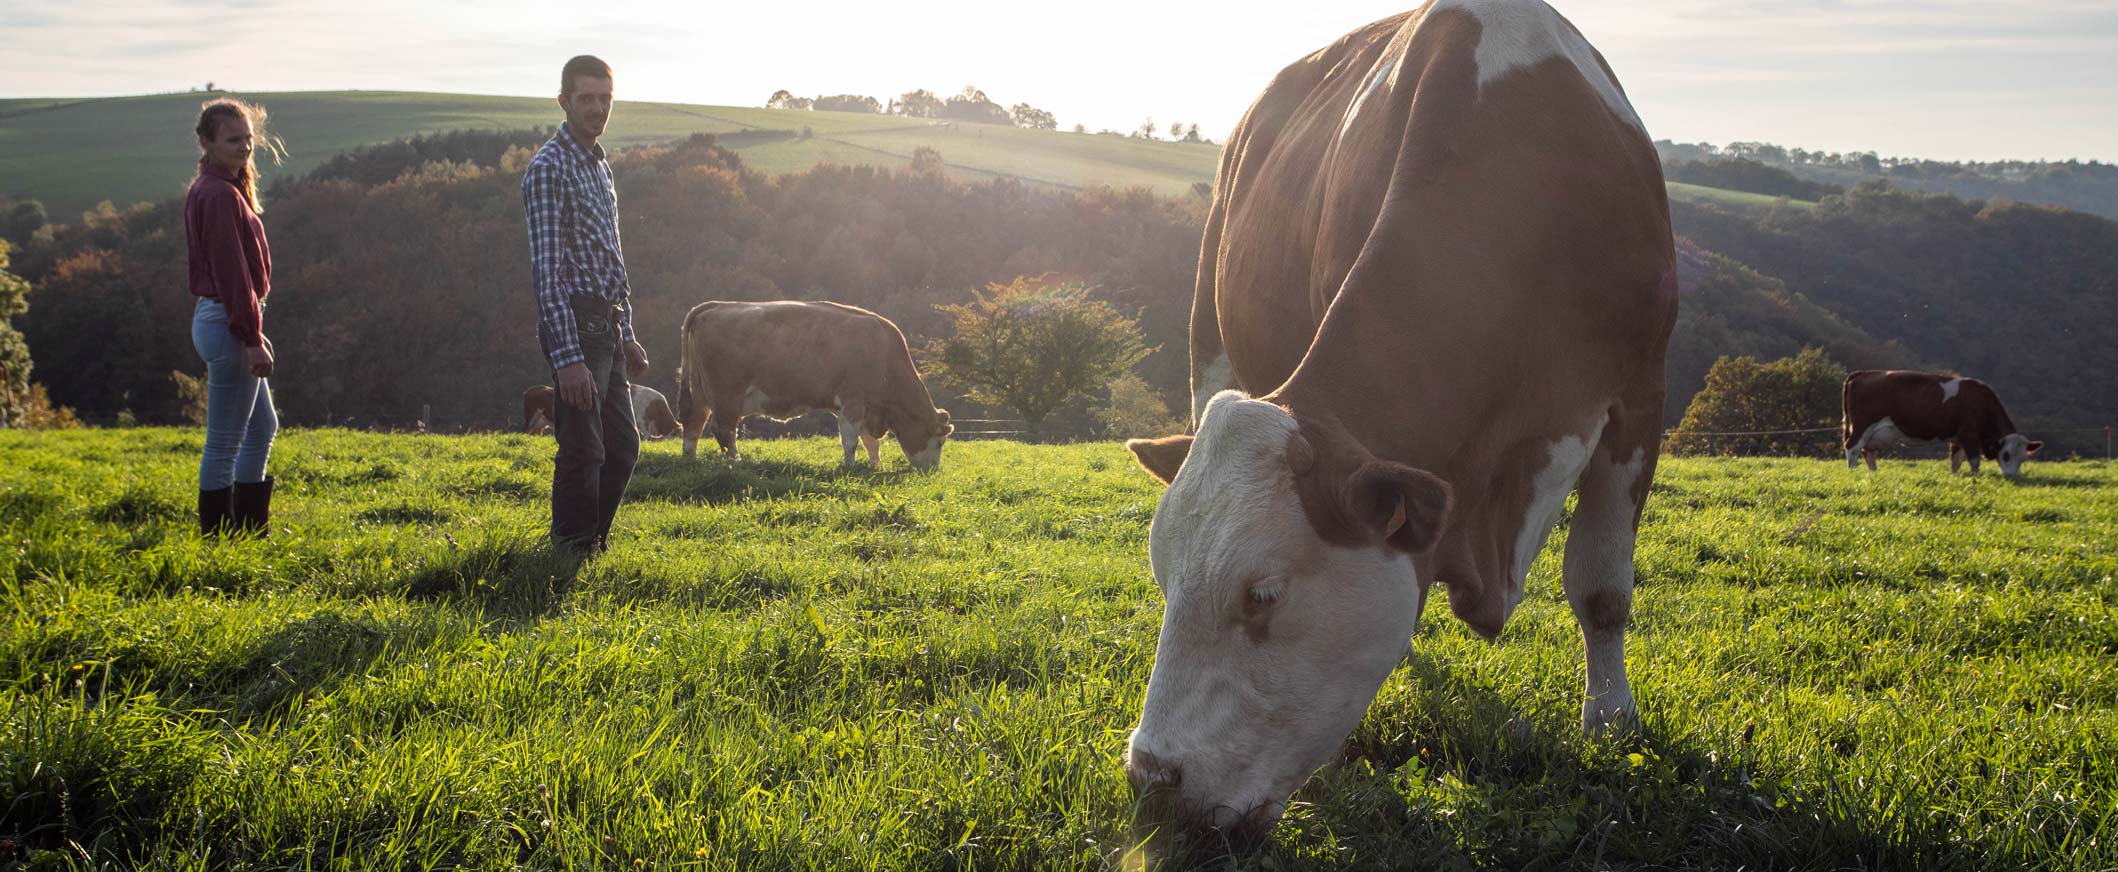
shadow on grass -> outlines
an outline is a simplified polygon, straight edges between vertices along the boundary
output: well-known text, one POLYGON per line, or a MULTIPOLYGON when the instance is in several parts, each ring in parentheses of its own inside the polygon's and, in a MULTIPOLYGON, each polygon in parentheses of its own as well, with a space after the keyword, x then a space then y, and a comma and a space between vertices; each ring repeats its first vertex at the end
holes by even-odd
POLYGON ((181 725, 150 696, 128 697, 116 704, 98 704, 85 695, 53 687, 0 700, 0 759, 0 870, 91 868, 91 857, 117 856, 157 835, 164 811, 181 803, 210 758, 208 734, 203 729, 181 725))
POLYGON ((640 458, 627 489, 627 501, 656 500, 675 503, 718 505, 791 497, 837 494, 855 487, 865 490, 875 484, 892 481, 911 473, 903 467, 876 471, 863 466, 819 465, 774 459, 745 459, 732 465, 718 455, 702 453, 696 460, 674 455, 650 454, 640 458))
POLYGON ((447 632, 441 622, 414 616, 405 621, 385 621, 368 614, 322 611, 286 625, 263 639, 234 673, 226 691, 237 714, 269 714, 306 695, 328 695, 344 681, 364 675, 392 652, 418 651, 433 644, 447 632))
POLYGON ((2037 489, 2078 489, 2099 490, 2108 487, 2108 481, 2091 478, 2056 478, 2049 475, 2039 475, 2027 470, 2021 476, 2011 479, 2002 479, 2006 484, 2017 487, 2037 489))
POLYGON ((581 555, 552 548, 542 536, 495 537, 464 547, 454 546, 413 574, 406 582, 405 595, 410 600, 456 603, 471 606, 484 615, 510 623, 545 617, 562 604, 586 561, 581 555))
POLYGON ((1652 730, 1595 740, 1532 727, 1501 695, 1454 677, 1443 662, 1415 653, 1407 661, 1417 692, 1377 711, 1348 740, 1339 763, 1325 768, 1295 794, 1287 816, 1259 852, 1216 831, 1183 827, 1171 817, 1165 796, 1136 799, 1130 837, 1136 848, 1121 864, 1128 869, 1271 868, 1582 869, 1954 869, 2035 868, 2054 859, 2026 853, 2030 848, 1965 839, 1925 788, 1834 783, 1824 789, 1802 789, 1757 759, 1747 731, 1729 747, 1708 747, 1652 730))

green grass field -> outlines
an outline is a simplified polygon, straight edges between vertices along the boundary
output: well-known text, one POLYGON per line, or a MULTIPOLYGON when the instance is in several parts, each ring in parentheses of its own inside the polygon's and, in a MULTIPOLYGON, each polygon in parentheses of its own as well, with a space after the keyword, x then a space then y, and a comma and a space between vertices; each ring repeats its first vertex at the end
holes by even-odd
MULTIPOLYGON (((1771 207, 1782 201, 1782 197, 1676 182, 1665 182, 1670 199, 1709 204, 1734 209, 1759 209, 1771 207)), ((1810 208, 1817 204, 1813 201, 1784 199, 1791 207, 1810 208)))
MULTIPOLYGON (((758 142, 738 147, 747 162, 770 174, 793 172, 823 162, 905 165, 915 146, 936 146, 954 172, 968 180, 1006 175, 1059 186, 1145 186, 1174 195, 1213 178, 1220 149, 1211 146, 968 124, 941 125, 897 116, 658 103, 620 103, 604 142, 619 147, 662 141, 698 132, 727 133, 746 129, 814 132, 811 137, 758 142)), ((106 198, 120 205, 179 196, 193 174, 197 146, 190 130, 205 94, 187 93, 87 100, 0 100, 0 191, 42 199, 55 221, 68 222, 106 198)), ((428 93, 343 91, 244 94, 271 112, 270 128, 284 138, 291 155, 276 168, 260 158, 265 179, 308 172, 336 153, 423 133, 462 129, 513 129, 552 126, 561 120, 557 105, 548 99, 428 93)))
MULTIPOLYGON (((751 441, 743 466, 683 461, 669 441, 649 445, 609 555, 578 569, 540 549, 551 455, 547 437, 379 435, 326 429, 283 432, 273 460, 280 485, 273 537, 208 545, 191 532, 197 432, 149 429, 0 434, 0 868, 277 869, 1134 869, 1145 856, 1118 760, 1149 673, 1160 607, 1144 548, 1157 489, 1118 445, 955 444, 938 474, 838 470, 835 441, 751 441)), ((1638 736, 1586 740, 1577 733, 1580 643, 1557 581, 1559 534, 1533 569, 1529 597, 1497 645, 1478 641, 1437 602, 1338 764, 1304 787, 1270 845, 1239 868, 2091 869, 2118 866, 2109 826, 2118 807, 2118 622, 2118 468, 2104 463, 2031 464, 2023 481, 1948 476, 1943 462, 1889 463, 1874 476, 1821 460, 1666 460, 1645 520, 1630 659, 1645 724, 1638 736)))
MULTIPOLYGON (((622 103, 605 141, 618 147, 663 141, 697 132, 728 133, 744 130, 812 131, 812 137, 734 141, 746 162, 772 175, 797 171, 824 162, 902 166, 919 145, 938 148, 953 174, 968 181, 1003 176, 1056 187, 1144 186, 1166 195, 1186 194, 1194 183, 1213 181, 1220 147, 963 123, 945 125, 894 116, 660 103, 622 103)), ((196 141, 189 132, 205 94, 187 93, 121 98, 0 100, 0 192, 41 199, 55 222, 69 223, 104 199, 123 205, 180 196, 194 171, 196 141)), ((515 129, 555 125, 560 118, 552 101, 536 98, 397 92, 340 91, 245 94, 266 107, 291 153, 282 165, 263 164, 266 180, 310 171, 330 157, 357 147, 427 133, 464 129, 515 129)), ((1743 208, 1773 205, 1771 197, 1672 182, 1671 197, 1743 208)))

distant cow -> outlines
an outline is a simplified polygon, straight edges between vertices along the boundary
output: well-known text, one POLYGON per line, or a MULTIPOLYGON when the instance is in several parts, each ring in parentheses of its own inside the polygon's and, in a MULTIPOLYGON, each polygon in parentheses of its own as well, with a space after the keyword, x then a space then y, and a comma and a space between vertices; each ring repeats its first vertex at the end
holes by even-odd
POLYGON ((675 415, 672 407, 664 395, 654 389, 639 385, 632 385, 632 399, 636 426, 643 437, 651 439, 667 438, 680 432, 681 426, 675 415))
POLYGON ((551 385, 535 385, 525 390, 522 395, 523 417, 523 433, 537 435, 551 432, 554 396, 555 390, 551 385))
POLYGON ((865 444, 870 465, 879 465, 878 443, 883 434, 894 433, 912 466, 922 469, 936 468, 944 442, 954 429, 947 411, 935 407, 898 328, 886 318, 864 309, 828 302, 706 302, 692 308, 684 320, 677 411, 684 433, 684 456, 691 457, 710 417, 714 438, 731 459, 738 459, 736 429, 743 416, 758 415, 784 420, 819 409, 837 414, 846 465, 854 462, 856 444, 865 444))
POLYGON ((1874 471, 1879 450, 1893 444, 1949 441, 1952 472, 1958 471, 1967 455, 1974 475, 1982 458, 1998 460, 2004 476, 2016 476, 2025 457, 2041 449, 2043 442, 2030 440, 2016 429, 1994 390, 1979 380, 1927 372, 1862 370, 1851 373, 1844 382, 1842 432, 1849 468, 1857 468, 1862 459, 1874 471))
MULTIPOLYGON (((631 388, 635 424, 642 437, 653 439, 667 438, 679 432, 680 426, 672 409, 665 396, 654 389, 635 384, 631 388)), ((554 388, 548 385, 537 385, 526 390, 523 395, 523 432, 535 435, 550 432, 553 425, 554 388)))

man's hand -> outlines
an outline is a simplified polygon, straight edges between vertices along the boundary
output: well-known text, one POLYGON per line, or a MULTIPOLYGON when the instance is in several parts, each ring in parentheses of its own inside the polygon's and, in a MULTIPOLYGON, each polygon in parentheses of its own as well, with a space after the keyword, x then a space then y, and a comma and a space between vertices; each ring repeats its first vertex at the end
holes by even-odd
POLYGON ((263 345, 244 348, 244 359, 253 375, 258 378, 269 378, 272 372, 274 364, 274 358, 269 340, 265 340, 263 345))
POLYGON ((629 379, 636 380, 647 372, 649 368, 649 361, 643 346, 636 341, 630 341, 625 344, 624 349, 626 360, 626 369, 629 379))
POLYGON ((574 363, 557 371, 557 392, 563 401, 585 412, 593 409, 596 391, 592 376, 584 363, 574 363))

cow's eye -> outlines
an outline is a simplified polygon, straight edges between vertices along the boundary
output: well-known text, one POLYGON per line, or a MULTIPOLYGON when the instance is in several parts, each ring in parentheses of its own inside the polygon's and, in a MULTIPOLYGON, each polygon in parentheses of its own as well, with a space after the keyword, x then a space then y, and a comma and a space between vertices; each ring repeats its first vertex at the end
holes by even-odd
POLYGON ((1246 590, 1244 608, 1247 615, 1261 614, 1276 605, 1284 596, 1284 584, 1277 579, 1266 579, 1249 585, 1246 590))

